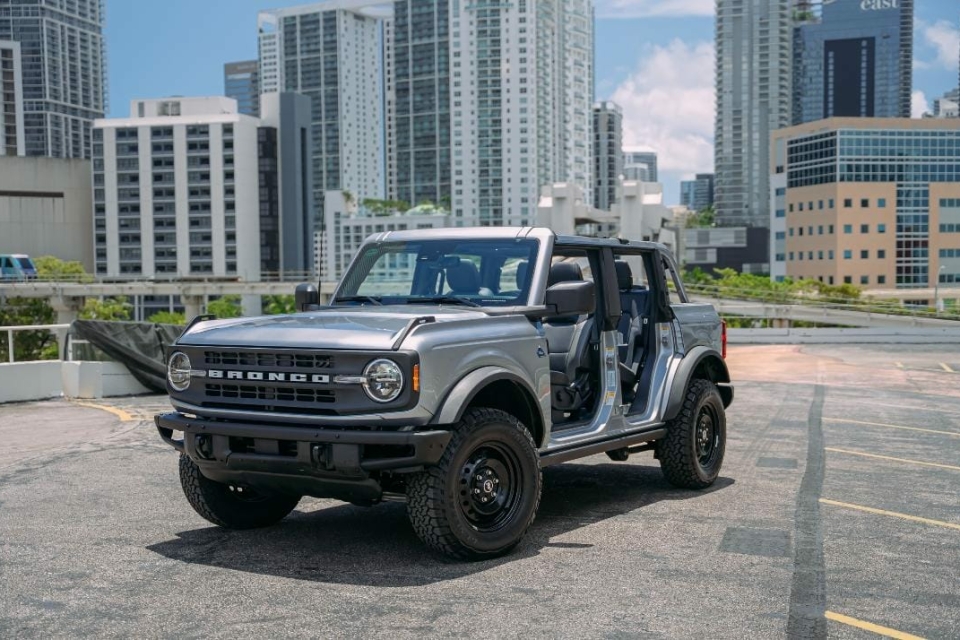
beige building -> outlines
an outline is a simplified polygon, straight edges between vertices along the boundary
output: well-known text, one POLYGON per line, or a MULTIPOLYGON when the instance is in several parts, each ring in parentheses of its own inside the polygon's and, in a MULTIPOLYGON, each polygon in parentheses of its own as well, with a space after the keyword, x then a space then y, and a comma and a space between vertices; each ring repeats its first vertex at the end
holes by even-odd
POLYGON ((771 277, 812 278, 831 284, 852 284, 869 289, 918 289, 960 283, 960 120, 920 120, 884 118, 832 118, 775 131, 771 137, 771 277))
POLYGON ((91 166, 90 160, 8 156, 0 158, 0 253, 24 253, 34 257, 50 255, 69 261, 80 261, 88 272, 93 272, 93 228, 91 166))

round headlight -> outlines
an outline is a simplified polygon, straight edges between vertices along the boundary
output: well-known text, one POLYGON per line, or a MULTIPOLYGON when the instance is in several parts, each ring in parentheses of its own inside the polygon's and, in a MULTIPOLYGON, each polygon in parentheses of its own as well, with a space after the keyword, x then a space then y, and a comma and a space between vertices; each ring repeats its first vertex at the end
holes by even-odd
POLYGON ((167 378, 170 385, 175 391, 184 391, 189 387, 191 375, 191 363, 187 355, 181 352, 175 352, 171 357, 168 363, 168 369, 167 378))
POLYGON ((403 374, 399 366, 393 361, 386 359, 378 359, 369 363, 364 370, 363 375, 364 380, 363 387, 368 396, 376 402, 389 402, 397 398, 402 391, 404 382, 403 374))

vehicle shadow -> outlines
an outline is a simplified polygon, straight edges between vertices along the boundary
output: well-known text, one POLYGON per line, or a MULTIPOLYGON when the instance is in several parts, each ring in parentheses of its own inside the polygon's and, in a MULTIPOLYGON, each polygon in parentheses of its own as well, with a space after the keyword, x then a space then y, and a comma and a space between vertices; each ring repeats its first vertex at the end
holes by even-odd
POLYGON ((664 480, 658 467, 629 464, 568 464, 545 468, 543 494, 537 518, 521 545, 506 557, 480 562, 461 562, 447 559, 427 549, 416 536, 407 519, 405 504, 385 503, 369 509, 346 504, 307 512, 296 511, 276 526, 250 531, 231 531, 212 526, 178 533, 176 538, 146 547, 151 551, 178 561, 309 581, 384 587, 420 586, 471 575, 511 561, 536 555, 548 547, 573 549, 590 548, 593 544, 550 542, 552 538, 607 519, 642 509, 659 501, 693 499, 732 485, 735 480, 722 477, 705 492, 675 489, 664 480))

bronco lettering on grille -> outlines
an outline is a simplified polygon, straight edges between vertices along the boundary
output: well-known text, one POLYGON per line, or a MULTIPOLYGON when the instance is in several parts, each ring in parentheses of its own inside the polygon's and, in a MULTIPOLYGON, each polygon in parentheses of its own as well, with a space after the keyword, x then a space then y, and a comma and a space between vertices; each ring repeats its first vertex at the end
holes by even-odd
POLYGON ((330 376, 325 374, 285 373, 267 373, 252 371, 238 371, 216 370, 207 370, 207 377, 215 379, 269 381, 299 383, 325 384, 330 382, 330 376))

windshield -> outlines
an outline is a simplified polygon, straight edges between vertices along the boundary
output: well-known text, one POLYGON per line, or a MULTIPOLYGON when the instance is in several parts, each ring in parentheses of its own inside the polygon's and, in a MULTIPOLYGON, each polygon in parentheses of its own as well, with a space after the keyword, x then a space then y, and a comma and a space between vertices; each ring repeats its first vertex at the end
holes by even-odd
POLYGON ((17 261, 22 269, 26 271, 35 271, 35 267, 29 257, 21 256, 16 258, 17 261))
POLYGON ((481 240, 428 240, 408 242, 389 242, 363 246, 361 254, 344 277, 342 286, 333 304, 409 304, 434 302, 475 306, 509 306, 526 304, 538 247, 537 240, 521 239, 485 239, 481 240))

